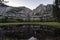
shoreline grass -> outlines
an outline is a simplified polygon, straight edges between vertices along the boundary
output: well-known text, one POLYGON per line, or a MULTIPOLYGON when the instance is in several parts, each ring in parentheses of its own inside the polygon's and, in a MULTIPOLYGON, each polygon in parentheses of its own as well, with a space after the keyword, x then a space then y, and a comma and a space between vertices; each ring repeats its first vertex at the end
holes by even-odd
POLYGON ((5 26, 12 25, 16 25, 27 24, 31 24, 34 25, 32 24, 37 25, 35 24, 41 25, 52 26, 56 26, 54 27, 60 28, 60 23, 56 22, 20 22, 18 23, 0 23, 0 26, 5 26))

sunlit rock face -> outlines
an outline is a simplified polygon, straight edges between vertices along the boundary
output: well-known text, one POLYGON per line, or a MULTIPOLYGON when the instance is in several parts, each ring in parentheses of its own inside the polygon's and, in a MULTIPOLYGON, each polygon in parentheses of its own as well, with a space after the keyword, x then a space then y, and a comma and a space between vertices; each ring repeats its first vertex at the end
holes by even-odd
POLYGON ((0 4, 0 13, 1 17, 3 17, 14 18, 18 19, 29 20, 27 19, 28 15, 31 15, 29 14, 32 10, 31 9, 24 7, 13 7, 2 4, 0 4))
MULTIPOLYGON (((27 17, 28 17, 30 11, 31 12, 32 10, 30 10, 29 8, 26 8, 26 7, 14 7, 14 8, 12 8, 11 10, 8 11, 9 14, 10 14, 9 16, 14 16, 17 17, 17 19, 23 19, 23 20, 27 20, 27 17)), ((8 16, 8 15, 7 16, 8 16)))
POLYGON ((40 4, 37 8, 33 10, 34 14, 34 15, 39 15, 45 12, 46 8, 43 4, 40 4), (38 14, 38 13, 39 13, 40 14, 38 14))
POLYGON ((34 12, 31 12, 31 18, 32 16, 31 20, 40 20, 40 18, 43 14, 44 12, 45 14, 46 7, 42 4, 40 4, 37 8, 32 11, 34 12))
POLYGON ((53 7, 52 4, 45 5, 41 4, 37 7, 37 8, 33 10, 33 15, 43 16, 41 15, 43 14, 47 14, 47 13, 51 14, 52 12, 53 7))
POLYGON ((46 19, 51 20, 47 18, 49 17, 52 17, 53 15, 52 16, 53 11, 53 7, 52 4, 45 5, 41 4, 40 4, 37 8, 32 11, 34 12, 31 12, 32 16, 31 14, 32 18, 32 21, 34 19, 41 20, 41 19, 46 21, 48 20, 46 19))
POLYGON ((53 11, 52 13, 53 9, 52 11, 53 8, 51 4, 46 5, 40 4, 37 8, 32 11, 32 10, 28 8, 23 6, 21 7, 13 7, 2 4, 0 4, 0 19, 7 17, 10 18, 17 19, 21 20, 20 19, 29 21, 27 20, 37 20, 42 21, 40 20, 49 21, 47 20, 51 21, 50 20, 49 18, 53 16, 52 15, 53 11))

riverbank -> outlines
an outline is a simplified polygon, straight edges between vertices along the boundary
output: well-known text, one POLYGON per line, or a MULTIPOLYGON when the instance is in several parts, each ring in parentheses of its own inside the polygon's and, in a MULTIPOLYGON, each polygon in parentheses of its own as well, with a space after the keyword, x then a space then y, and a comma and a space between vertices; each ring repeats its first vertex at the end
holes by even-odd
POLYGON ((56 22, 19 22, 17 23, 0 23, 0 26, 4 26, 15 25, 21 25, 25 24, 23 25, 27 24, 38 25, 44 25, 49 26, 53 26, 57 28, 60 28, 60 23, 56 22))
POLYGON ((0 26, 4 26, 15 25, 21 25, 25 24, 23 25, 27 24, 38 25, 44 25, 49 26, 53 26, 57 28, 60 28, 60 23, 56 22, 20 22, 18 23, 0 23, 0 26))

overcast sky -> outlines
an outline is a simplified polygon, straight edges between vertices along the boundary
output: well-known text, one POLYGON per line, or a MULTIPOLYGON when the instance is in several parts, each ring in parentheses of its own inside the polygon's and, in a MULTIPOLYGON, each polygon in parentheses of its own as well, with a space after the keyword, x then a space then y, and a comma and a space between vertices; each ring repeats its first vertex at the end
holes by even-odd
POLYGON ((42 4, 46 5, 49 4, 53 4, 53 0, 5 0, 10 2, 6 3, 7 5, 17 7, 21 6, 25 6, 31 9, 35 9, 38 5, 42 4))

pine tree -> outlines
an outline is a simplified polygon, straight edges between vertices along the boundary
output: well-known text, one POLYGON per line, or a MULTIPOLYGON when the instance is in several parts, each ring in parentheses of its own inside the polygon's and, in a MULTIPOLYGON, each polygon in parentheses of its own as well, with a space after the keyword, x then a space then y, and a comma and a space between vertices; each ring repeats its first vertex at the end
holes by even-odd
POLYGON ((55 5, 53 5, 53 14, 57 21, 60 22, 60 11, 59 4, 60 6, 59 2, 60 4, 59 0, 55 0, 55 5))

